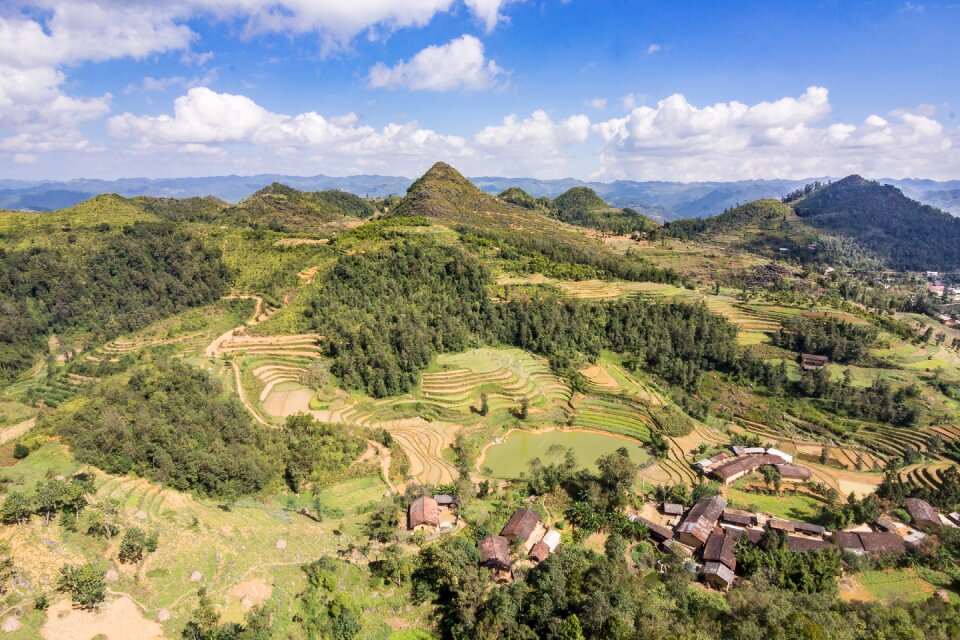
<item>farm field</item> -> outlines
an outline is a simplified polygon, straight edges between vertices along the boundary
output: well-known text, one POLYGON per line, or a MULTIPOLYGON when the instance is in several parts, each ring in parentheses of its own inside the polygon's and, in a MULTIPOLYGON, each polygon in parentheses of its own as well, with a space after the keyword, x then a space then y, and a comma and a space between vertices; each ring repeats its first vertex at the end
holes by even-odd
POLYGON ((890 570, 878 570, 866 571, 853 577, 871 599, 884 602, 894 602, 899 601, 910 602, 924 600, 935 590, 934 586, 916 575, 914 571, 909 569, 896 571, 890 570))
POLYGON ((745 486, 757 481, 747 477, 746 482, 742 481, 736 483, 726 489, 727 500, 732 504, 742 508, 750 508, 782 518, 803 521, 813 521, 817 514, 820 506, 826 503, 807 494, 790 492, 783 490, 777 495, 769 495, 745 491, 745 486))
POLYGON ((625 236, 602 234, 602 241, 610 248, 621 253, 631 250, 649 259, 659 267, 671 269, 689 278, 697 284, 706 284, 721 280, 747 269, 769 264, 769 260, 755 255, 701 242, 666 239, 655 241, 641 240, 637 241, 625 236))
POLYGON ((525 397, 533 408, 543 408, 558 402, 562 403, 568 401, 571 393, 567 384, 551 372, 546 360, 518 349, 504 349, 482 348, 454 354, 440 354, 433 365, 422 376, 420 385, 415 394, 420 400, 456 410, 469 412, 470 407, 478 404, 481 393, 487 393, 490 410, 514 407, 525 397))
POLYGON ((517 478, 529 469, 529 462, 538 457, 545 463, 562 461, 563 450, 570 449, 574 452, 578 466, 596 471, 595 460, 624 446, 629 452, 631 459, 639 465, 650 459, 650 454, 638 443, 629 439, 598 432, 562 429, 538 432, 514 431, 499 443, 488 447, 480 465, 492 476, 498 478, 517 478))
MULTIPOLYGON (((112 499, 119 501, 123 522, 159 532, 159 548, 139 565, 122 565, 114 560, 118 543, 64 531, 60 526, 43 527, 42 518, 34 518, 31 525, 4 528, 2 541, 11 546, 20 573, 27 581, 52 593, 58 569, 66 561, 78 561, 84 558, 106 558, 110 568, 118 571, 118 580, 109 584, 114 615, 123 612, 126 620, 140 628, 161 627, 168 638, 177 635, 196 603, 195 590, 202 585, 220 607, 225 620, 240 621, 245 611, 255 604, 267 603, 281 611, 289 611, 302 583, 301 565, 326 554, 334 555, 348 540, 361 540, 367 511, 380 500, 386 488, 376 475, 365 475, 337 483, 319 493, 325 507, 342 510, 343 517, 319 523, 296 512, 298 505, 284 504, 280 498, 242 499, 225 509, 218 503, 189 496, 134 477, 111 476, 76 463, 63 446, 51 441, 17 464, 2 470, 14 487, 29 487, 49 474, 68 475, 84 469, 95 472, 95 500, 112 499), (162 610, 172 617, 158 626, 156 620, 162 610)), ((349 590, 367 612, 364 637, 387 638, 397 625, 410 628, 427 627, 425 607, 411 607, 405 594, 385 598, 371 589, 364 569, 346 566, 337 579, 341 589, 349 590)), ((34 612, 23 617, 23 629, 6 637, 17 639, 36 638, 43 621, 34 612)), ((82 629, 96 629, 96 616, 76 615, 70 620, 82 629)), ((53 640, 61 626, 51 625, 43 635, 53 640)), ((54 604, 54 610, 60 611, 62 604, 54 604)))

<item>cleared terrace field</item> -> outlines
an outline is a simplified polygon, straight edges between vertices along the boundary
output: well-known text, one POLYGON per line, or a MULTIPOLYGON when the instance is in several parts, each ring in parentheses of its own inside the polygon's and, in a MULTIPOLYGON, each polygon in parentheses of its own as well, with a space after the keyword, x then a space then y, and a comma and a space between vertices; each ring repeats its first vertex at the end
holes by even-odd
POLYGON ((566 382, 552 373, 546 360, 518 349, 502 349, 483 348, 455 354, 445 354, 438 356, 436 365, 423 375, 416 397, 423 401, 462 411, 469 411, 470 407, 478 405, 481 394, 486 393, 490 410, 514 407, 525 397, 532 406, 569 402, 571 391, 566 382))
POLYGON ((641 382, 635 377, 624 370, 622 366, 611 361, 605 361, 602 357, 600 363, 581 369, 580 373, 589 381, 591 391, 604 394, 614 393, 631 397, 648 406, 655 407, 665 404, 664 398, 650 386, 641 382))
POLYGON ((573 422, 574 426, 605 431, 634 438, 643 442, 650 442, 650 432, 654 427, 652 420, 643 408, 630 402, 587 396, 578 402, 576 406, 576 412, 573 422))
POLYGON ((943 474, 949 467, 960 468, 955 462, 934 462, 922 463, 908 466, 901 470, 899 475, 902 480, 924 487, 934 489, 938 489, 942 486, 944 481, 943 474))

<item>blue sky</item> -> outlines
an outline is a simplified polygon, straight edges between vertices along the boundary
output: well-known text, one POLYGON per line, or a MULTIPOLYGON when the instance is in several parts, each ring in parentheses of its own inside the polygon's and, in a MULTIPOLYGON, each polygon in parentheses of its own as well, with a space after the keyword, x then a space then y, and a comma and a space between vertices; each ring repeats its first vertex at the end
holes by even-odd
POLYGON ((710 180, 838 175, 857 172, 874 177, 960 179, 960 82, 960 3, 848 2, 671 2, 559 0, 170 0, 161 4, 147 0, 0 0, 0 178, 155 177, 273 172, 304 175, 370 173, 415 176, 436 160, 445 159, 469 174, 611 179, 710 180))

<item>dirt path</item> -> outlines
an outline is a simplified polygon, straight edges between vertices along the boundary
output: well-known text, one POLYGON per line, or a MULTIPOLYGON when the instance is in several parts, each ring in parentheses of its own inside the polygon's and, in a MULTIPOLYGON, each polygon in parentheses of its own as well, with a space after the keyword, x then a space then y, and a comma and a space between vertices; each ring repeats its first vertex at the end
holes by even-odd
POLYGON ((396 486, 391 481, 390 476, 391 454, 390 449, 372 440, 367 440, 369 446, 375 450, 379 456, 382 478, 385 483, 393 494, 399 494, 400 492, 396 486))
POLYGON ((254 295, 240 294, 224 296, 224 299, 250 299, 255 300, 255 308, 253 313, 251 319, 242 325, 231 329, 215 339, 205 350, 205 356, 213 358, 222 356, 222 344, 232 339, 239 330, 247 326, 252 326, 260 322, 262 314, 263 302, 262 297, 254 295))
POLYGON ((0 430, 0 445, 20 437, 32 428, 36 422, 36 417, 34 417, 7 428, 0 430))
POLYGON ((241 371, 239 365, 233 361, 229 361, 234 373, 236 392, 240 401, 257 422, 264 426, 271 428, 276 428, 275 426, 264 419, 257 410, 247 399, 243 388, 241 371))

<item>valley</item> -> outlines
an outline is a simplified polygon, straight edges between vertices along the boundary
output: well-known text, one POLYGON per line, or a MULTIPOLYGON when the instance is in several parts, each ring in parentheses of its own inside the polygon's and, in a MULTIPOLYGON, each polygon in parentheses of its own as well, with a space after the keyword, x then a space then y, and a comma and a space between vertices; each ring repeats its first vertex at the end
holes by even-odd
POLYGON ((496 598, 524 600, 518 589, 546 590, 545 576, 567 562, 599 572, 620 588, 672 603, 678 593, 716 603, 751 588, 830 598, 868 591, 878 606, 895 605, 901 577, 950 608, 960 603, 957 536, 947 514, 958 509, 960 435, 960 333, 938 317, 949 311, 928 287, 960 285, 960 258, 941 247, 960 239, 958 226, 936 213, 938 245, 924 232, 891 249, 889 210, 916 212, 921 206, 859 178, 823 185, 791 202, 761 200, 709 218, 659 225, 637 211, 612 207, 588 189, 544 201, 514 189, 498 197, 484 192, 440 162, 399 197, 361 199, 342 192, 303 192, 275 183, 234 206, 220 200, 99 197, 61 212, 34 214, 1 212, 3 302, 0 354, 0 469, 5 497, 0 541, 14 571, 3 583, 10 638, 63 638, 71 626, 91 635, 122 625, 146 636, 173 638, 204 620, 263 631, 257 638, 333 637, 331 629, 349 628, 362 638, 510 637, 496 598), (905 536, 920 527, 904 509, 904 499, 923 498, 944 513, 935 545, 895 557, 849 556, 824 537, 811 561, 789 546, 763 548, 788 568, 823 581, 805 590, 761 582, 749 551, 737 546, 739 571, 729 595, 691 581, 689 563, 707 553, 682 537, 657 539, 657 527, 670 527, 663 502, 690 507, 713 496, 754 515, 757 536, 763 522, 787 519, 843 532, 875 533, 880 519, 896 519, 905 536), (491 574, 475 555, 518 509, 531 509, 562 541, 556 554, 536 564, 514 543, 507 568, 491 574), (701 461, 744 448, 773 452, 810 473, 800 482, 759 467, 728 483, 701 461), (60 578, 62 566, 89 566, 103 580, 102 607, 82 607, 60 578), (448 497, 436 526, 407 531, 412 501, 448 497), (157 541, 133 563, 120 558, 132 530, 157 541), (463 620, 467 606, 447 584, 456 579, 476 603, 474 627, 463 620), (882 203, 843 217, 850 201, 882 203))

